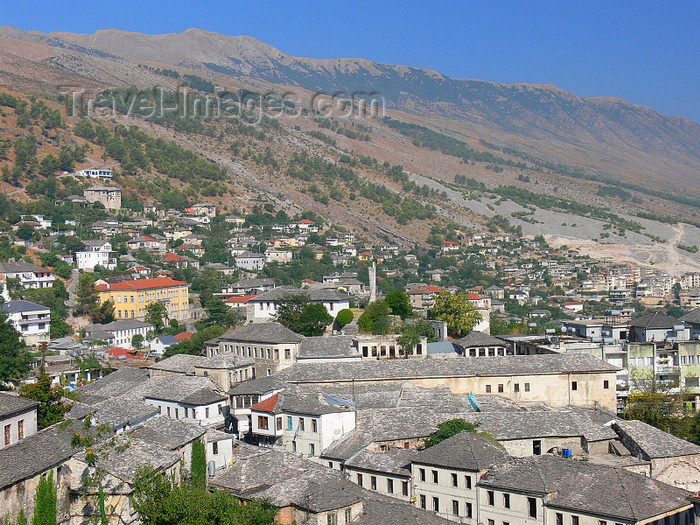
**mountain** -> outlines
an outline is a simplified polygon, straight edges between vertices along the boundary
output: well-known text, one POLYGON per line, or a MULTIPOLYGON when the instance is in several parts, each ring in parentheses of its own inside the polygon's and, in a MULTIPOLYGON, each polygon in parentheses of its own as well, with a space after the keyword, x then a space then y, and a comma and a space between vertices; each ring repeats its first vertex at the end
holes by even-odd
POLYGON ((700 126, 687 118, 662 115, 648 108, 611 97, 583 98, 550 85, 502 84, 478 80, 465 80, 448 77, 435 71, 356 58, 318 59, 294 57, 250 36, 228 36, 198 29, 190 29, 180 33, 153 35, 116 30, 100 30, 93 34, 79 34, 62 32, 46 33, 2 27, 0 36, 38 42, 52 47, 111 60, 121 59, 142 63, 157 62, 239 79, 254 78, 282 86, 297 86, 313 92, 376 93, 386 101, 386 106, 426 117, 444 117, 462 126, 471 124, 488 128, 492 132, 518 136, 512 144, 534 148, 534 152, 550 156, 593 155, 605 163, 598 166, 604 171, 640 164, 641 177, 650 177, 663 184, 674 183, 685 187, 696 182, 700 169, 700 126), (545 142, 556 150, 551 153, 537 142, 545 142))
MULTIPOLYGON (((602 253, 667 268, 700 267, 698 255, 683 248, 700 245, 700 126, 686 118, 669 116, 611 97, 583 98, 550 85, 500 84, 486 81, 454 79, 431 70, 351 58, 317 59, 294 57, 249 36, 227 36, 194 28, 178 34, 152 35, 105 29, 92 34, 46 33, 0 27, 0 86, 27 101, 34 95, 62 106, 75 89, 95 94, 107 89, 164 86, 172 91, 186 84, 195 90, 212 90, 294 93, 302 119, 286 113, 256 130, 239 122, 191 122, 115 116, 111 119, 93 118, 93 124, 104 123, 117 135, 114 125, 136 126, 152 137, 161 137, 216 163, 227 175, 188 181, 182 172, 154 159, 148 160, 90 140, 91 154, 85 164, 107 163, 121 169, 120 184, 147 200, 180 199, 179 190, 194 198, 211 200, 226 209, 250 210, 257 201, 291 212, 314 211, 333 223, 383 241, 397 241, 404 245, 430 242, 430 234, 455 224, 465 229, 519 230, 528 235, 542 234, 557 243, 578 246, 596 256, 602 253), (386 117, 323 115, 312 105, 317 92, 376 93, 371 97, 384 100, 386 117)), ((59 144, 81 144, 84 139, 70 135, 42 138, 43 131, 16 125, 9 117, 2 120, 3 134, 11 141, 35 132, 40 144, 38 156, 60 153, 59 144)), ((36 193, 38 185, 22 177, 16 183, 36 193)), ((3 191, 30 198, 3 181, 3 191)), ((69 132, 79 121, 66 115, 69 132)))

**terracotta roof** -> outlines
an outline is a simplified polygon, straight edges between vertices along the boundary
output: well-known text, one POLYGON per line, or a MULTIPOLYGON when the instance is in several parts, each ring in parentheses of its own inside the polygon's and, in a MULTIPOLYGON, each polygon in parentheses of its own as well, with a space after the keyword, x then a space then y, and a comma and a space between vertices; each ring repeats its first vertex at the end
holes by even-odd
POLYGON ((274 409, 277 404, 279 398, 279 394, 276 394, 258 403, 252 405, 251 410, 267 412, 273 413, 274 409))
POLYGON ((438 286, 430 285, 426 285, 428 286, 423 286, 410 289, 405 292, 410 295, 445 292, 447 290, 438 286))
POLYGON ((314 221, 312 221, 308 219, 303 219, 299 221, 298 220, 298 224, 315 224, 314 221))
POLYGON ((228 303, 245 304, 249 302, 249 301, 258 296, 255 294, 251 295, 241 296, 234 296, 226 299, 225 302, 228 303))
POLYGON ((130 280, 111 284, 101 284, 96 286, 97 290, 104 291, 137 290, 178 286, 185 286, 188 284, 181 281, 177 281, 169 278, 159 277, 158 278, 130 280))
POLYGON ((181 332, 183 333, 176 334, 174 337, 180 342, 189 340, 192 338, 193 334, 192 332, 181 332))
POLYGON ((185 262, 190 260, 188 258, 177 254, 171 253, 170 252, 165 254, 164 258, 166 262, 185 262))
POLYGON ((483 299, 482 296, 476 293, 474 293, 470 292, 469 294, 468 292, 468 299, 471 300, 479 300, 483 299))

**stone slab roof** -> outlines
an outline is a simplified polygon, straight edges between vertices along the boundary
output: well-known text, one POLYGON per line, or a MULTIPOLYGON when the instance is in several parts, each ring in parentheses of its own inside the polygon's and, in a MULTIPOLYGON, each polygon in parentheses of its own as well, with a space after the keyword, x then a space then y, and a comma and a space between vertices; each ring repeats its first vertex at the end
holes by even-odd
POLYGON ((630 326, 648 329, 671 329, 676 325, 683 324, 677 319, 673 318, 662 312, 653 312, 635 319, 630 322, 630 326))
POLYGON ((410 467, 411 461, 420 454, 414 449, 400 449, 399 448, 389 450, 385 452, 373 452, 364 450, 347 461, 344 466, 348 467, 409 478, 411 475, 410 467))
POLYGON ((48 307, 40 305, 36 303, 24 300, 15 300, 4 303, 1 307, 2 311, 9 313, 33 312, 38 311, 51 311, 48 307))
POLYGON ((695 308, 695 309, 686 314, 678 319, 680 321, 686 322, 694 324, 700 324, 700 308, 695 308))
POLYGON ((164 371, 183 374, 194 375, 195 373, 195 367, 203 362, 206 358, 202 356, 186 354, 176 354, 165 359, 162 359, 149 367, 153 370, 164 371))
POLYGON ((490 439, 475 432, 463 431, 431 447, 419 452, 414 459, 414 463, 473 471, 477 472, 507 462, 510 457, 503 448, 490 439))
POLYGON ((479 486, 542 495, 549 494, 547 506, 602 517, 622 522, 638 522, 688 506, 690 493, 626 470, 547 455, 513 459, 504 465, 498 466, 486 473, 479 482, 479 486))
POLYGON ((462 349, 476 347, 489 347, 498 346, 502 347, 508 345, 502 340, 479 331, 474 330, 460 339, 457 340, 453 343, 462 349))
POLYGON ((322 358, 326 359, 341 358, 360 358, 360 354, 353 345, 353 338, 350 336, 321 336, 317 337, 308 337, 301 341, 299 346, 298 359, 318 359, 322 358))
POLYGON ((39 403, 30 399, 6 393, 0 393, 0 420, 10 416, 38 408, 39 403))
POLYGON ((93 403, 102 400, 113 398, 121 395, 132 390, 148 381, 148 373, 146 370, 137 368, 122 368, 98 380, 83 386, 76 389, 80 397, 80 401, 93 403))
POLYGON ((305 337, 290 330, 279 323, 275 322, 266 323, 246 324, 241 327, 226 333, 220 336, 220 340, 227 341, 235 341, 270 344, 300 343, 305 337))
POLYGON ((641 451, 650 459, 696 455, 700 454, 700 446, 694 444, 679 438, 645 423, 637 420, 616 420, 612 427, 621 437, 625 436, 634 441, 641 451))
POLYGON ((207 431, 205 427, 195 424, 162 416, 157 416, 137 427, 133 432, 133 436, 145 442, 152 443, 162 446, 169 450, 176 450, 200 437, 207 431))

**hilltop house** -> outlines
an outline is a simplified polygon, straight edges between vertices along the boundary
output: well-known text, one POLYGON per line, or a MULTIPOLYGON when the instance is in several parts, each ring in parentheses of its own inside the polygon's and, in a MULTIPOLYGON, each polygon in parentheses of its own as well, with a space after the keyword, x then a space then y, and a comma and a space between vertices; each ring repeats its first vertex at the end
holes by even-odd
POLYGON ((112 252, 112 246, 110 242, 102 240, 87 241, 85 250, 76 252, 76 258, 77 268, 83 270, 94 270, 95 266, 99 266, 103 268, 113 270, 117 264, 117 260, 111 257, 112 252))
POLYGON ((83 195, 88 203, 100 202, 107 210, 119 210, 121 207, 122 192, 120 188, 116 187, 112 187, 95 185, 83 190, 83 195))

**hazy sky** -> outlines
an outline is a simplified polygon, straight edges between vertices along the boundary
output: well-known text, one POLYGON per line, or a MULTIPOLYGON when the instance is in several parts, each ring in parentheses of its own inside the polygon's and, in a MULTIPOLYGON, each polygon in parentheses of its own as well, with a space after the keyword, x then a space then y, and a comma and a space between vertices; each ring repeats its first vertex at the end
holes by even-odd
POLYGON ((3 0, 0 25, 47 31, 93 32, 99 29, 114 28, 151 33, 179 32, 192 26, 232 35, 250 34, 293 55, 319 58, 340 57, 363 57, 380 61, 435 69, 450 76, 508 83, 520 82, 553 84, 582 96, 617 96, 634 103, 646 105, 662 113, 686 116, 700 123, 700 1, 551 0, 547 2, 483 0, 479 1, 325 2, 219 2, 170 0, 166 2, 125 0, 39 2, 28 0, 3 0))

